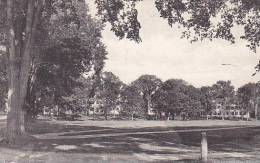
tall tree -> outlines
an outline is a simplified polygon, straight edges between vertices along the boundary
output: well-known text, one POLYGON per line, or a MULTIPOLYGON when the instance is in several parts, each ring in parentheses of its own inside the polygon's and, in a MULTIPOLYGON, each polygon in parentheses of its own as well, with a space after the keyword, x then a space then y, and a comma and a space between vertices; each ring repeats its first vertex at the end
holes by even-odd
POLYGON ((160 111, 170 112, 173 113, 177 113, 177 114, 184 110, 191 111, 195 111, 201 108, 200 95, 200 90, 190 85, 186 82, 182 80, 178 79, 170 79, 166 81, 165 81, 158 90, 153 97, 153 101, 156 108, 160 111))
MULTIPOLYGON (((52 106, 56 106, 60 108, 60 111, 72 110, 74 112, 79 109, 84 109, 78 105, 82 100, 86 100, 93 84, 91 81, 84 78, 83 75, 89 73, 95 61, 93 52, 91 48, 85 46, 83 41, 79 38, 67 38, 57 44, 52 46, 45 51, 44 58, 42 58, 42 65, 37 69, 36 76, 36 81, 34 81, 33 85, 30 85, 31 90, 28 90, 27 102, 28 106, 27 111, 29 115, 37 114, 37 110, 39 110, 39 105, 44 106, 44 101, 40 101, 36 99, 51 98, 47 96, 53 97, 52 106), (83 93, 82 90, 87 91, 83 93), (84 97, 86 99, 81 99, 84 97)), ((100 50, 105 51, 101 47, 100 50)), ((92 39, 98 38, 98 36, 92 39)), ((90 77, 92 76, 90 73, 90 77)), ((102 54, 105 55, 106 53, 102 54)))
POLYGON ((231 81, 217 81, 214 85, 213 83, 212 89, 213 87, 213 95, 217 98, 222 99, 228 101, 229 101, 234 97, 235 93, 234 87, 231 83, 231 81))
MULTIPOLYGON (((212 87, 213 89, 213 95, 215 98, 216 99, 220 100, 221 104, 223 109, 226 109, 233 103, 235 96, 234 86, 231 83, 231 81, 217 81, 215 85, 214 83, 212 87)), ((224 118, 224 111, 221 111, 222 117, 223 120, 224 118)))
MULTIPOLYGON (((106 54, 105 47, 101 41, 101 36, 102 24, 92 18, 88 14, 88 9, 83 4, 83 6, 76 3, 74 5, 76 12, 78 21, 80 22, 80 26, 71 25, 71 21, 67 21, 68 16, 64 15, 56 15, 55 19, 46 27, 45 31, 49 31, 45 42, 46 42, 47 47, 43 49, 39 52, 43 54, 38 57, 39 63, 35 70, 35 74, 30 75, 33 80, 29 80, 29 88, 27 94, 29 113, 33 112, 32 110, 37 108, 32 106, 37 105, 36 99, 34 94, 42 90, 44 94, 49 94, 55 97, 52 104, 62 108, 70 108, 74 110, 79 107, 76 105, 80 100, 75 91, 74 88, 78 87, 77 91, 86 88, 86 82, 83 78, 79 79, 81 77, 87 75, 90 79, 97 71, 97 69, 102 69, 104 65, 104 61, 106 54), (35 75, 36 80, 32 76, 35 75), (37 92, 30 92, 35 91, 37 92)), ((91 80, 89 80, 89 85, 91 88, 91 80)))
POLYGON ((121 98, 122 96, 121 102, 124 110, 123 110, 127 115, 131 115, 133 120, 135 114, 141 116, 146 114, 146 113, 144 109, 144 102, 142 97, 140 93, 138 88, 132 85, 128 86, 125 86, 121 92, 121 98))
POLYGON ((164 82, 158 90, 153 97, 154 104, 157 109, 157 110, 161 111, 170 112, 175 112, 177 113, 184 109, 183 108, 182 104, 184 104, 186 100, 184 100, 185 98, 185 96, 183 92, 181 92, 181 89, 187 84, 185 81, 177 79, 169 79, 164 82))
POLYGON ((111 72, 105 72, 101 73, 101 79, 100 84, 96 93, 96 97, 98 101, 99 100, 101 104, 100 106, 101 108, 104 112, 104 116, 107 121, 108 117, 108 114, 110 110, 116 109, 117 106, 120 105, 120 94, 123 83, 119 80, 120 79, 111 72))
POLYGON ((213 91, 212 87, 206 86, 200 88, 201 96, 201 103, 203 108, 204 106, 204 110, 207 112, 209 112, 212 108, 213 107, 212 104, 213 106, 212 102, 214 99, 213 91))
POLYGON ((149 109, 151 109, 152 103, 152 95, 156 92, 157 88, 158 90, 162 81, 154 75, 142 75, 136 80, 131 83, 131 85, 137 88, 138 88, 140 94, 143 98, 145 111, 147 115, 149 109))
POLYGON ((7 137, 9 142, 13 142, 18 135, 22 135, 24 131, 24 111, 22 110, 27 92, 27 83, 29 76, 30 65, 32 60, 32 54, 35 43, 35 36, 37 32, 37 27, 42 14, 41 14, 45 4, 47 7, 49 3, 45 3, 42 1, 31 0, 25 1, 6 0, 1 0, 1 33, 1 43, 7 47, 7 52, 5 56, 7 64, 8 80, 8 101, 7 132, 7 137))
POLYGON ((258 93, 256 88, 260 86, 254 83, 248 83, 238 88, 237 92, 237 96, 240 104, 242 107, 248 111, 253 111, 256 104, 256 97, 260 95, 259 91, 258 93))
POLYGON ((202 108, 201 101, 200 102, 201 96, 201 94, 199 89, 194 87, 195 86, 189 85, 188 85, 184 87, 184 90, 182 90, 185 95, 188 96, 188 109, 192 111, 191 112, 201 111, 200 109, 202 108))
POLYGON ((46 36, 49 39, 57 33, 51 33, 51 29, 47 27, 54 27, 50 25, 57 20, 56 18, 63 14, 67 27, 75 26, 75 29, 79 28, 83 22, 79 15, 80 13, 79 7, 85 6, 85 2, 78 0, 59 1, 45 0, 27 0, 23 1, 9 0, 1 0, 0 7, 1 8, 0 13, 1 20, 0 21, 0 41, 1 45, 5 46, 7 50, 4 56, 7 67, 8 77, 8 85, 9 89, 8 94, 8 105, 7 128, 7 142, 15 142, 15 140, 25 133, 24 120, 24 110, 26 103, 25 103, 31 78, 31 73, 35 66, 39 56, 43 54, 38 51, 46 47, 46 36))

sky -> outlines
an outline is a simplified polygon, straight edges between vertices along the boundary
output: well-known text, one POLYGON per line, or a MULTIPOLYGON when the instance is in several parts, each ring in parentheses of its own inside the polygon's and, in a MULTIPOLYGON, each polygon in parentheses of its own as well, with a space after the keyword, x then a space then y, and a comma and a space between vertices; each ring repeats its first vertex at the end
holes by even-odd
MULTIPOLYGON (((141 75, 146 74, 155 75, 164 81, 168 79, 183 79, 196 87, 209 86, 215 83, 219 80, 231 80, 232 84, 237 88, 249 82, 260 81, 260 74, 253 76, 251 75, 255 72, 254 68, 260 58, 260 54, 255 54, 246 47, 246 42, 242 40, 238 40, 234 45, 224 40, 216 39, 211 42, 207 41, 192 43, 188 40, 180 38, 181 34, 181 30, 177 28, 171 28, 164 19, 160 18, 159 14, 152 0, 144 0, 138 4, 138 18, 141 24, 141 29, 140 34, 142 41, 140 44, 126 39, 120 40, 111 32, 108 24, 102 32, 103 36, 103 41, 107 47, 108 54, 104 70, 113 72, 116 75, 125 83, 129 83, 135 80, 141 75), (232 64, 225 66, 221 64, 232 64)), ((96 12, 93 0, 88 0, 91 13, 94 17, 96 12)))

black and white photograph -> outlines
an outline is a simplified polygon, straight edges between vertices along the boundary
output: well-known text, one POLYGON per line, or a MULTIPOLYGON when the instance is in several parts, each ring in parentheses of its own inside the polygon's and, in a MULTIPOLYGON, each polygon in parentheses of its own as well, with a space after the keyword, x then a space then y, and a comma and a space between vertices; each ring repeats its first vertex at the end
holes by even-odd
POLYGON ((0 0, 0 163, 260 163, 260 0, 0 0))

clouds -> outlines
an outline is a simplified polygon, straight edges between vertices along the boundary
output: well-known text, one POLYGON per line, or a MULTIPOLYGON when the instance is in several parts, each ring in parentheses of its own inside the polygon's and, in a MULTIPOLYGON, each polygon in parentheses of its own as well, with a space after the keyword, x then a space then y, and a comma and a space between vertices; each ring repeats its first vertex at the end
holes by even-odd
MULTIPOLYGON (((181 78, 198 87, 204 85, 210 85, 214 83, 218 80, 231 80, 236 87, 240 86, 250 81, 256 81, 260 79, 259 74, 254 77, 250 76, 254 71, 254 67, 257 63, 257 59, 260 59, 259 54, 255 54, 249 51, 244 41, 239 40, 236 44, 232 45, 226 41, 220 40, 198 42, 191 44, 187 39, 180 39, 181 34, 181 30, 176 28, 170 28, 167 23, 167 21, 160 18, 152 1, 148 0, 143 0, 138 7, 139 13, 139 18, 142 26, 141 33, 142 42, 138 44, 128 40, 118 40, 107 26, 103 32, 104 43, 106 44, 108 52, 108 60, 106 61, 105 70, 113 72, 120 77, 120 79, 127 83, 132 81, 142 74, 152 74, 156 75, 164 80, 171 78, 181 78), (237 66, 223 66, 222 63, 230 63, 237 66)), ((90 5, 92 12, 94 12, 93 5, 90 5)))

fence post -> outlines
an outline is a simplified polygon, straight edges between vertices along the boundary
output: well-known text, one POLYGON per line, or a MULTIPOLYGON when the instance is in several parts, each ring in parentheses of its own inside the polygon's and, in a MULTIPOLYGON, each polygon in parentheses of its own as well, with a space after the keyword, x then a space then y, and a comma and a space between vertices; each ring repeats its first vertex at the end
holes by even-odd
POLYGON ((201 142, 201 158, 202 162, 207 162, 208 149, 207 138, 206 132, 202 132, 201 135, 201 139, 202 137, 201 142))

